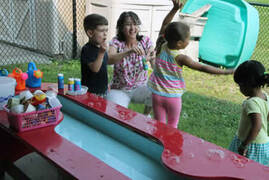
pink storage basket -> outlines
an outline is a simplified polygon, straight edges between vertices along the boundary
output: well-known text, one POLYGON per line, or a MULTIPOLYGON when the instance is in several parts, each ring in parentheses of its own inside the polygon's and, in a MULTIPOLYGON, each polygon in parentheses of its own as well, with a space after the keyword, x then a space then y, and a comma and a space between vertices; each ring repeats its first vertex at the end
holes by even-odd
POLYGON ((10 112, 5 105, 4 109, 8 112, 8 118, 10 125, 10 127, 14 129, 19 132, 27 131, 30 130, 34 129, 48 126, 57 124, 57 122, 59 119, 59 115, 61 106, 60 106, 53 108, 37 111, 35 111, 27 113, 21 113, 19 114, 10 112))

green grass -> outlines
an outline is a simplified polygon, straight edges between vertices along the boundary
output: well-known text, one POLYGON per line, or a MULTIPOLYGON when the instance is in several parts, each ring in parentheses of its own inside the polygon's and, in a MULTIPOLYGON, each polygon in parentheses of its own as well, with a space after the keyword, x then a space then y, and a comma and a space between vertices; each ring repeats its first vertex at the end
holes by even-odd
POLYGON ((179 124, 179 129, 202 138, 209 141, 221 146, 227 148, 233 137, 236 131, 239 118, 240 114, 240 105, 233 103, 228 100, 221 100, 216 98, 205 96, 196 93, 190 92, 186 92, 183 97, 183 104, 181 116, 179 124))
POLYGON ((203 73, 186 68, 184 68, 184 77, 186 84, 187 91, 182 98, 183 104, 180 122, 179 123, 179 129, 190 133, 211 142, 221 146, 227 148, 233 137, 236 131, 238 122, 240 117, 240 111, 241 103, 244 98, 240 93, 238 88, 234 82, 232 75, 224 76, 211 75, 203 73))
POLYGON ((268 4, 269 3, 268 0, 247 0, 247 2, 254 2, 268 4))
MULTIPOLYGON (((37 68, 41 70, 43 72, 44 76, 44 77, 42 80, 42 82, 57 82, 58 73, 63 73, 64 75, 64 81, 66 85, 68 82, 68 78, 75 77, 75 78, 79 78, 81 77, 80 64, 79 60, 65 61, 60 61, 52 60, 52 63, 50 64, 36 64, 37 68)), ((0 67, 1 70, 1 68, 5 68, 9 71, 7 72, 12 72, 12 70, 16 67, 20 68, 24 73, 25 71, 26 73, 28 64, 18 64, 14 65, 15 64, 11 65, 5 66, 0 67)))

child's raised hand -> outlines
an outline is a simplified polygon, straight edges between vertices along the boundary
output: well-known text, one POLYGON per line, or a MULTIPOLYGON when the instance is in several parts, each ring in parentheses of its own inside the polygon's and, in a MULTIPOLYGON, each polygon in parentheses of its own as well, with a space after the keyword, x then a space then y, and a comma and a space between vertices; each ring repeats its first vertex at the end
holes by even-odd
POLYGON ((177 9, 175 10, 182 9, 180 8, 184 5, 179 1, 181 0, 172 0, 173 4, 173 9, 177 9))

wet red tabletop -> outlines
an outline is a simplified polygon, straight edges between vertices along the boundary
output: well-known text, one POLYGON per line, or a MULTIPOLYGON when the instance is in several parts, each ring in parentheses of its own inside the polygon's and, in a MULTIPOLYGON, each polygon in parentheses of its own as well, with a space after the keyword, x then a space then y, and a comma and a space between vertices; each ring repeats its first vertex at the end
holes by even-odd
MULTIPOLYGON (((119 124, 126 126, 134 131, 163 145, 164 149, 161 159, 166 167, 180 175, 195 179, 247 179, 252 180, 256 179, 263 180, 269 179, 269 168, 258 163, 236 154, 216 145, 182 131, 175 129, 143 115, 106 100, 93 94, 88 93, 84 95, 74 96, 65 95, 62 91, 60 94, 69 99, 75 101, 81 105, 119 124)), ((47 127, 21 133, 17 133, 7 127, 9 127, 6 113, 2 111, 0 114, 0 135, 5 135, 5 137, 12 137, 11 139, 18 144, 22 143, 25 147, 26 151, 35 151, 39 153, 57 166, 65 171, 77 179, 129 179, 127 177, 111 167, 107 165, 87 152, 55 133, 54 126, 47 127)), ((45 90, 50 86, 57 87, 57 84, 43 83, 41 89, 45 90)), ((9 149, 15 148, 13 146, 6 143, 9 149)))

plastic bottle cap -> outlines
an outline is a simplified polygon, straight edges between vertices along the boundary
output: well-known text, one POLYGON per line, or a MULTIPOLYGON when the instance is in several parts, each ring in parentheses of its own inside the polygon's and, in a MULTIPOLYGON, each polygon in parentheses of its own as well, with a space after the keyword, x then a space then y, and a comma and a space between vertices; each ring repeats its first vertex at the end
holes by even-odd
POLYGON ((63 76, 63 74, 61 73, 59 73, 58 76, 63 76))

